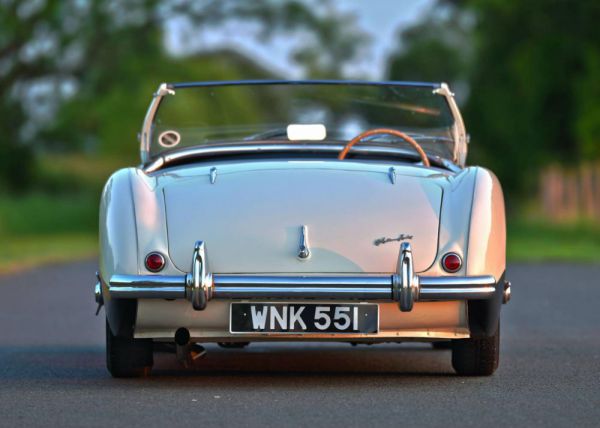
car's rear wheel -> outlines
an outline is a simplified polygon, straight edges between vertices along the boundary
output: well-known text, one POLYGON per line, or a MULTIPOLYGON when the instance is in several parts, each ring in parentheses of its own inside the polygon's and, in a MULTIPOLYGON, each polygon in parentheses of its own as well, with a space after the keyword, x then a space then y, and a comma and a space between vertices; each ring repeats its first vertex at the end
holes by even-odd
POLYGON ((462 339, 452 341, 452 366, 459 375, 472 376, 488 376, 494 373, 498 366, 499 362, 499 349, 500 329, 499 323, 495 334, 489 337, 470 339, 462 339))
POLYGON ((153 364, 153 344, 151 339, 140 339, 126 338, 114 336, 107 321, 106 326, 106 347, 107 367, 112 376, 117 378, 130 377, 141 377, 149 375, 153 364))
POLYGON ((245 347, 249 345, 251 343, 249 342, 218 342, 218 345, 223 348, 230 349, 240 349, 245 347))

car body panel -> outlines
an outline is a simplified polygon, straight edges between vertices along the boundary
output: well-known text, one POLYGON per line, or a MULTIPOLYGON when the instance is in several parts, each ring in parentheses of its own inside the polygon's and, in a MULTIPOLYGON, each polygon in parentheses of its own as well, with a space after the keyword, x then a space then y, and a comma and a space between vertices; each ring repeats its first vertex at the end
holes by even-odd
POLYGON ((397 166, 396 183, 391 183, 386 169, 382 171, 380 166, 368 169, 355 163, 344 165, 333 161, 304 162, 272 162, 266 165, 250 163, 249 168, 231 169, 224 165, 219 167, 217 180, 212 185, 203 167, 192 175, 189 167, 185 178, 172 174, 159 180, 164 191, 170 241, 169 254, 176 267, 185 272, 191 265, 191 254, 189 250, 200 236, 210 250, 209 270, 221 273, 257 273, 268 272, 291 273, 315 273, 392 272, 397 262, 400 242, 375 245, 375 240, 382 237, 395 238, 401 234, 411 235, 418 272, 426 270, 436 258, 439 215, 445 175, 414 176, 415 167, 397 166), (299 227, 307 225, 312 257, 305 259, 298 259, 299 227))

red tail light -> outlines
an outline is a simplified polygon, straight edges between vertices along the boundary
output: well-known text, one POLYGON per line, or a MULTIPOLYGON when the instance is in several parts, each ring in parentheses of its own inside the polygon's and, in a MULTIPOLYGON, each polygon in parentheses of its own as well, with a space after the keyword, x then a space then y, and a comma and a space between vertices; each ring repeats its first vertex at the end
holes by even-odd
POLYGON ((462 264, 462 259, 458 254, 454 253, 448 253, 442 257, 442 265, 445 271, 451 273, 457 272, 461 268, 462 264))
POLYGON ((156 252, 152 252, 147 255, 145 261, 145 265, 148 270, 152 272, 159 272, 164 268, 165 264, 165 259, 161 254, 156 252))

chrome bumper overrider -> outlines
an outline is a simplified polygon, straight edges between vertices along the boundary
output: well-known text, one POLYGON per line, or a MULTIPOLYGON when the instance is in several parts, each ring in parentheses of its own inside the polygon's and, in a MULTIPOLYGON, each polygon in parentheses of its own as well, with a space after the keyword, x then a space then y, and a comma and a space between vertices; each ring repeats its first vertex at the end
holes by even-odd
POLYGON ((435 277, 414 275, 411 247, 409 243, 403 242, 400 249, 397 272, 393 274, 369 275, 307 275, 211 274, 206 270, 206 252, 204 243, 200 240, 195 246, 191 273, 178 276, 154 275, 114 275, 109 279, 108 287, 111 298, 120 299, 187 299, 191 301, 194 309, 203 310, 211 299, 302 299, 389 300, 398 301, 401 311, 411 311, 415 301, 430 301, 487 299, 492 297, 496 290, 496 280, 492 275, 474 276, 451 276, 435 277))

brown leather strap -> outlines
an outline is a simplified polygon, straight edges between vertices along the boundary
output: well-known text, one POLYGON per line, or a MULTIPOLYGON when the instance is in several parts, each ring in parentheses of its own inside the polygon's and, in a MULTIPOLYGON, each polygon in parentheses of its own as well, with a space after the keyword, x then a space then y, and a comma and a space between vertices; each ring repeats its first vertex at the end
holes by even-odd
POLYGON ((357 143, 363 139, 370 136, 380 134, 387 134, 397 136, 401 138, 407 142, 417 151, 421 158, 424 166, 429 167, 430 163, 428 158, 421 146, 412 138, 403 132, 392 129, 384 128, 368 130, 358 135, 348 142, 338 156, 338 160, 344 160, 350 149, 357 143))

